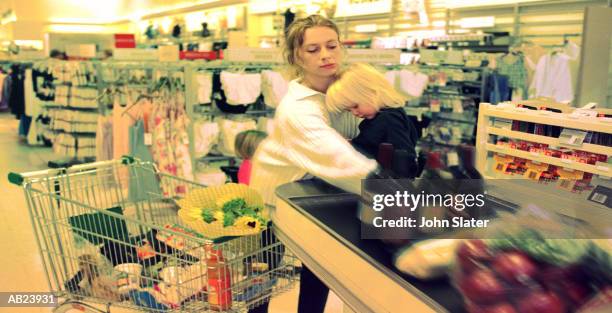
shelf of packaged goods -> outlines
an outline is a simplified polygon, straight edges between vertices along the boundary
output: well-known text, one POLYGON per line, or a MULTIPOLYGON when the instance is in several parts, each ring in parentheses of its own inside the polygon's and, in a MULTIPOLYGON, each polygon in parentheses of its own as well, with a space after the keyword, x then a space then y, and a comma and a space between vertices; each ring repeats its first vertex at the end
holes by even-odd
POLYGON ((489 151, 508 155, 530 160, 548 164, 566 168, 608 177, 612 177, 612 166, 608 165, 594 165, 582 163, 576 161, 557 158, 525 151, 498 146, 493 144, 487 143, 485 148, 489 151))
POLYGON ((590 144, 584 144, 580 147, 574 146, 564 145, 560 143, 558 138, 544 136, 515 131, 494 127, 489 127, 488 130, 489 134, 501 136, 523 140, 531 142, 542 143, 547 144, 550 146, 559 146, 571 148, 577 150, 600 154, 611 156, 612 154, 612 147, 590 144))
POLYGON ((492 117, 529 122, 539 124, 551 125, 587 131, 591 131, 612 134, 612 123, 600 121, 596 118, 592 118, 588 120, 584 118, 571 118, 564 114, 551 112, 528 110, 522 111, 514 109, 506 109, 490 108, 485 113, 487 117, 492 117))

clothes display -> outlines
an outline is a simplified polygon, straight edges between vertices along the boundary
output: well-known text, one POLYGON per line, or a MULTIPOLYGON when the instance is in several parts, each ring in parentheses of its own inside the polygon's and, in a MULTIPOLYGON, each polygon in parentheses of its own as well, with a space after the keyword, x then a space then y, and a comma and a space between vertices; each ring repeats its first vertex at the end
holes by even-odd
POLYGON ((288 88, 288 81, 283 77, 281 73, 275 71, 265 70, 261 72, 261 88, 264 99, 266 105, 270 107, 275 108, 280 104, 280 102, 287 92, 288 88))
POLYGON ((196 120, 193 124, 194 140, 194 153, 195 153, 194 157, 199 158, 206 156, 217 144, 219 140, 219 136, 220 132, 219 123, 211 121, 196 120))
POLYGON ((398 72, 394 72, 399 76, 399 90, 408 95, 414 97, 420 97, 423 93, 426 88, 429 81, 429 76, 422 73, 414 72, 406 70, 402 70, 398 72))
POLYGON ((250 119, 220 119, 219 122, 220 136, 219 145, 219 149, 224 155, 235 156, 235 139, 238 134, 243 131, 249 130, 253 130, 257 129, 257 121, 250 119))
POLYGON ((231 105, 245 105, 253 103, 260 96, 262 81, 261 74, 257 73, 234 73, 223 71, 220 77, 223 89, 227 98, 227 103, 231 105))
POLYGON ((121 106, 118 102, 117 98, 112 111, 113 120, 112 124, 113 128, 113 158, 118 159, 125 155, 129 155, 130 150, 129 145, 129 130, 135 121, 129 113, 126 113, 130 106, 121 106))
POLYGON ((198 103, 203 104, 210 103, 212 94, 212 74, 209 72, 201 72, 196 75, 196 79, 198 86, 197 95, 198 103))
MULTIPOLYGON (((158 180, 154 172, 149 169, 133 168, 130 174, 130 179, 129 198, 133 201, 141 201, 149 199, 150 194, 160 194, 158 180)), ((129 155, 138 158, 139 160, 153 164, 154 161, 150 150, 144 141, 145 131, 145 123, 143 119, 139 119, 133 126, 129 128, 129 155)))
POLYGON ((531 88, 535 90, 535 97, 550 97, 559 102, 571 102, 574 97, 569 63, 570 59, 567 55, 560 53, 555 53, 551 54, 547 54, 541 57, 536 66, 534 77, 531 86, 531 88))
MULTIPOLYGON (((187 129, 190 122, 184 109, 184 98, 180 95, 173 95, 173 97, 156 98, 153 104, 153 111, 151 114, 149 126, 152 134, 152 154, 154 160, 161 172, 191 180, 193 180, 193 176, 192 161, 189 149, 189 136, 187 129)), ((184 194, 187 190, 185 185, 168 185, 162 178, 161 185, 164 195, 176 195, 184 194)))
POLYGON ((113 115, 106 116, 100 115, 98 117, 98 122, 96 132, 96 161, 102 161, 109 160, 113 159, 113 115))
POLYGON ((517 92, 523 94, 523 98, 527 97, 526 93, 527 91, 527 73, 526 66, 524 62, 524 58, 522 54, 517 55, 509 54, 510 55, 501 56, 497 61, 497 70, 499 74, 507 76, 509 85, 512 88, 513 92, 517 92))

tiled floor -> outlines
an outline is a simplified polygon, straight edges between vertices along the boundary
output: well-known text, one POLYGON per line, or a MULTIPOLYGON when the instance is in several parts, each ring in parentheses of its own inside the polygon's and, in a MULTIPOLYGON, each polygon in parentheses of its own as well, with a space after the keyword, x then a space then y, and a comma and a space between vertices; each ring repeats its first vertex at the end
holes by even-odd
MULTIPOLYGON (((4 215, 0 219, 0 292, 48 291, 48 287, 30 222, 25 199, 22 189, 8 182, 7 177, 9 172, 23 172, 46 168, 48 161, 56 158, 50 148, 38 147, 32 147, 18 143, 17 129, 18 123, 12 116, 5 113, 0 113, 0 214, 4 215)), ((273 299, 270 309, 270 313, 291 313, 296 311, 297 303, 298 287, 289 292, 273 299)), ((342 312, 342 302, 332 293, 327 303, 326 313, 342 312)), ((12 313, 49 312, 49 309, 20 308, 0 308, 0 312, 12 313)), ((112 313, 126 311, 112 308, 112 313)))

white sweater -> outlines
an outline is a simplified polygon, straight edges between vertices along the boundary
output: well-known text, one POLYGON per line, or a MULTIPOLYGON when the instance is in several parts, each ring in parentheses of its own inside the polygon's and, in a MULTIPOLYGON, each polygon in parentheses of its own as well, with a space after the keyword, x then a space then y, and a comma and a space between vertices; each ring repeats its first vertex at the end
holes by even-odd
POLYGON ((308 174, 321 178, 332 184, 351 192, 360 193, 361 180, 377 167, 377 162, 363 156, 350 145, 346 138, 354 138, 358 133, 358 125, 361 120, 346 112, 336 114, 328 112, 324 107, 325 95, 301 84, 296 80, 292 80, 289 85, 288 92, 276 110, 274 131, 260 144, 253 159, 250 186, 262 194, 266 204, 275 206, 275 189, 280 185, 301 179, 308 174))

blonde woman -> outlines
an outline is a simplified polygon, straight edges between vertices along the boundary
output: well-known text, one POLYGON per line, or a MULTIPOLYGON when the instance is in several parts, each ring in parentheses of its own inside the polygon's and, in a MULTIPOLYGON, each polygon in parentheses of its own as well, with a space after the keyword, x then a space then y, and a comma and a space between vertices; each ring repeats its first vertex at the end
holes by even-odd
POLYGON ((352 140, 352 144, 361 152, 370 157, 376 157, 380 143, 391 143, 396 150, 404 150, 413 162, 410 166, 415 175, 417 168, 415 147, 418 139, 417 131, 411 120, 402 108, 406 101, 405 97, 398 93, 382 74, 370 65, 361 63, 351 65, 341 73, 338 79, 327 89, 326 106, 330 112, 350 111, 354 116, 365 119, 359 124, 359 135, 352 140))
MULTIPOLYGON (((294 21, 289 27, 285 35, 285 56, 287 61, 297 72, 298 78, 290 82, 287 93, 276 109, 274 130, 259 146, 253 159, 252 172, 250 186, 261 193, 268 208, 272 210, 271 217, 274 221, 275 189, 280 185, 305 178, 308 175, 317 176, 334 185, 356 193, 360 193, 361 180, 377 169, 376 161, 367 158, 354 149, 347 140, 356 136, 360 120, 348 112, 329 112, 325 104, 325 94, 328 88, 334 81, 343 61, 343 53, 337 26, 330 20, 318 15, 312 15, 294 21)), ((323 313, 329 290, 308 268, 303 267, 301 275, 298 313, 323 313)), ((271 268, 278 262, 274 258, 283 254, 279 251, 267 260, 271 268)), ((268 301, 265 303, 252 312, 267 312, 268 301)))

